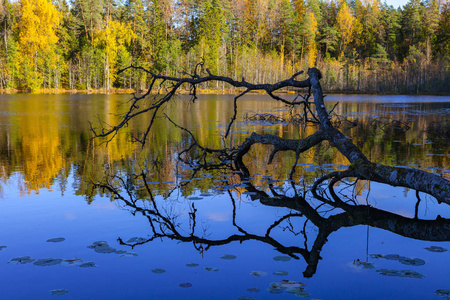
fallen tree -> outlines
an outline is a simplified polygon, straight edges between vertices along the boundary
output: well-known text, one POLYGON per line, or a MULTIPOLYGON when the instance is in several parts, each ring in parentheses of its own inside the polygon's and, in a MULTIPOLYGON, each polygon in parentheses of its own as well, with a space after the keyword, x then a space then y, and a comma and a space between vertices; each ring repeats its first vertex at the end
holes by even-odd
MULTIPOLYGON (((209 154, 218 154, 223 161, 233 161, 236 168, 242 170, 245 174, 250 175, 242 159, 254 144, 272 145, 274 150, 270 153, 269 164, 278 152, 285 151, 291 151, 295 152, 297 162, 301 154, 323 142, 327 141, 342 154, 346 157, 350 164, 347 170, 328 173, 317 179, 310 190, 317 199, 323 199, 323 185, 326 184, 331 195, 336 202, 340 201, 333 189, 338 182, 349 177, 413 189, 419 192, 423 192, 436 198, 438 202, 450 204, 450 181, 431 173, 415 169, 382 165, 370 161, 357 146, 331 123, 329 114, 324 106, 324 97, 320 82, 321 74, 317 68, 310 68, 307 73, 308 78, 302 81, 295 79, 304 72, 298 72, 288 79, 272 84, 253 84, 248 82, 243 78, 239 81, 226 77, 213 75, 207 68, 205 76, 200 76, 199 72, 204 68, 202 62, 195 67, 194 74, 181 78, 172 77, 154 73, 141 67, 131 66, 119 72, 123 72, 131 68, 140 70, 147 73, 151 80, 150 87, 144 95, 140 96, 133 95, 127 112, 121 116, 121 121, 113 126, 100 125, 98 129, 91 124, 91 129, 95 137, 102 137, 111 140, 123 126, 127 126, 131 120, 145 113, 152 113, 152 118, 145 132, 135 140, 144 145, 152 128, 154 121, 162 107, 170 101, 175 100, 176 92, 184 85, 190 86, 190 94, 192 102, 197 99, 197 89, 200 84, 212 81, 224 82, 243 91, 234 98, 234 113, 227 127, 224 138, 228 137, 231 128, 237 116, 238 107, 237 103, 240 98, 251 91, 263 91, 272 98, 287 105, 297 106, 302 105, 304 114, 303 118, 304 122, 311 122, 320 124, 318 131, 304 139, 287 139, 272 135, 262 135, 254 133, 245 140, 238 148, 228 149, 209 149, 201 146, 187 129, 177 126, 191 134, 194 142, 186 151, 196 146, 203 152, 202 156, 196 159, 204 158, 209 154), (274 93, 279 90, 288 87, 309 89, 305 96, 298 96, 291 102, 274 93), (152 97, 150 105, 143 105, 143 98, 152 97), (163 84, 168 84, 169 88, 163 88, 163 84), (309 101, 312 95, 314 102, 309 101)), ((292 167, 290 175, 291 179, 295 171, 296 162, 292 167)))

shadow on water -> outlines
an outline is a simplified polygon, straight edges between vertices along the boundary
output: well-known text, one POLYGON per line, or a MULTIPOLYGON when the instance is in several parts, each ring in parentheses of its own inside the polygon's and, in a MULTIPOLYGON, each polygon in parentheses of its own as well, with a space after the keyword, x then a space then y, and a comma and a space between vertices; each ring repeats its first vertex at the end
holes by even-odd
MULTIPOLYGON (((303 276, 308 278, 313 276, 321 259, 321 252, 331 234, 345 228, 362 225, 383 229, 408 238, 425 241, 450 241, 450 220, 438 216, 434 221, 417 218, 417 209, 421 200, 417 194, 415 218, 410 218, 353 201, 355 195, 350 195, 344 191, 357 182, 348 182, 341 185, 339 192, 331 188, 328 192, 323 189, 320 195, 312 195, 302 186, 290 180, 283 181, 266 178, 267 188, 255 186, 251 183, 252 179, 247 172, 233 170, 231 165, 221 164, 206 164, 196 168, 196 172, 205 168, 209 172, 218 168, 222 174, 234 174, 221 177, 226 179, 218 193, 226 196, 231 205, 231 222, 235 231, 224 238, 208 238, 212 233, 199 226, 202 222, 196 200, 202 200, 202 197, 191 197, 184 203, 189 212, 187 219, 181 220, 164 198, 157 196, 152 190, 151 185, 146 180, 148 174, 130 175, 123 177, 114 176, 106 183, 96 184, 95 188, 111 193, 124 209, 128 210, 134 215, 139 215, 147 219, 149 224, 149 237, 126 240, 119 237, 119 243, 133 248, 162 239, 168 239, 186 243, 192 243, 193 247, 201 253, 211 248, 225 245, 235 242, 257 241, 271 246, 282 254, 296 260, 303 259, 306 263, 306 268, 303 272, 303 276), (285 208, 291 211, 278 218, 266 228, 264 234, 254 234, 239 223, 237 206, 243 197, 247 197, 252 201, 258 201, 265 206, 285 208), (278 238, 277 229, 290 233, 289 243, 278 238), (294 219, 300 219, 301 226, 294 225, 294 219), (306 224, 313 224, 313 228, 306 224)), ((417 265, 423 262, 419 259, 414 260, 403 257, 396 258, 406 265, 417 265)), ((409 277, 394 270, 377 270, 384 275, 409 277)), ((354 264, 367 268, 372 268, 371 264, 356 260, 354 264)), ((420 273, 411 271, 410 277, 422 278, 420 273)), ((194 184, 192 180, 185 180, 182 185, 194 184)), ((202 193, 203 197, 213 197, 213 194, 202 193)), ((373 254, 373 258, 382 258, 382 255, 373 254)))

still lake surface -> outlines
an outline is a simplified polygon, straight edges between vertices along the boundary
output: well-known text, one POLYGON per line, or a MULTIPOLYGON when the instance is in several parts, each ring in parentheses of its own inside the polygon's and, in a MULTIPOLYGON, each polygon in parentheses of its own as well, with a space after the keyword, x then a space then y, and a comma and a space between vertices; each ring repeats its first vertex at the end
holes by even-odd
MULTIPOLYGON (((270 147, 255 146, 244 159, 252 176, 248 182, 230 167, 203 169, 179 161, 177 153, 191 145, 192 137, 163 118, 158 118, 145 148, 129 141, 144 131, 151 118, 147 116, 129 125, 107 145, 92 142, 89 121, 97 127, 99 118, 111 125, 118 120, 117 113, 125 111, 128 95, 0 95, 0 287, 0 299, 292 299, 300 297, 307 299, 444 299, 435 292, 450 289, 450 250, 450 241, 436 241, 419 231, 414 222, 450 217, 450 207, 422 193, 418 202, 415 191, 362 181, 341 183, 341 196, 353 204, 349 209, 319 202, 308 193, 308 186, 325 173, 346 168, 347 160, 325 144, 302 155, 297 165, 293 182, 286 180, 295 159, 294 153, 278 153, 268 166, 270 147), (341 226, 333 218, 356 220, 361 216, 351 209, 357 206, 380 209, 387 219, 369 227, 364 220, 341 226), (118 198, 93 184, 109 182, 121 194, 118 198), (393 225, 395 220, 405 220, 414 227, 400 229, 393 225)), ((330 109, 338 102, 333 120, 363 151, 369 159, 384 164, 419 168, 450 179, 450 148, 449 133, 450 97, 404 96, 328 95, 325 100, 330 109)), ((176 123, 192 131, 198 141, 210 148, 235 147, 253 132, 272 134, 288 138, 302 138, 314 132, 314 126, 303 127, 295 122, 303 110, 292 110, 261 95, 249 95, 239 101, 239 114, 230 136, 225 142, 222 138, 233 112, 232 96, 207 95, 192 103, 182 96, 163 110, 176 123)), ((209 163, 219 162, 209 157, 209 163)), ((437 226, 437 231, 449 229, 437 226)))

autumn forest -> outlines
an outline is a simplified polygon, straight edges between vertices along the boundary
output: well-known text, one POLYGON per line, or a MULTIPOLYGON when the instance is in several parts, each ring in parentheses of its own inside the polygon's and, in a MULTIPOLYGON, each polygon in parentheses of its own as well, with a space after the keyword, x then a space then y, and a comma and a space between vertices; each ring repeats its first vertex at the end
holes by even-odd
MULTIPOLYGON (((124 0, 75 0, 68 2, 64 0, 3 0, 0 5, 0 89, 25 91, 46 89, 79 90, 145 89, 148 82, 144 72, 130 71, 117 74, 118 70, 130 65, 141 66, 163 74, 181 77, 191 73, 197 63, 204 60, 205 66, 213 73, 254 82, 273 82, 289 77, 295 72, 315 66, 322 70, 324 88, 329 91, 384 93, 450 93, 450 3, 443 0, 411 0, 403 7, 395 8, 377 0, 254 0, 124 0)), ((229 87, 215 83, 201 87, 207 89, 223 90, 229 87)))

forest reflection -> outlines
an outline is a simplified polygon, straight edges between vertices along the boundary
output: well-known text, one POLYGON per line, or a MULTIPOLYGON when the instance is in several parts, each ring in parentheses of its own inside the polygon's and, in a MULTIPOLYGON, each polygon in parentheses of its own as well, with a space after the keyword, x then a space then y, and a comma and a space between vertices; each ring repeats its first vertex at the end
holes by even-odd
MULTIPOLYGON (((121 133, 107 144, 101 144, 101 140, 92 140, 88 122, 100 127, 95 121, 100 119, 109 124, 118 120, 118 114, 127 107, 123 103, 129 96, 117 95, 9 95, 0 102, 0 179, 5 184, 13 177, 18 179, 18 187, 23 195, 57 187, 64 192, 72 174, 78 195, 86 195, 91 202, 94 198, 91 182, 101 182, 107 176, 124 173, 139 173, 146 170, 147 182, 158 182, 155 192, 161 195, 169 193, 175 183, 180 181, 181 175, 192 176, 191 169, 177 165, 177 154, 192 142, 190 135, 174 127, 167 119, 159 118, 145 148, 130 142, 142 132, 150 121, 150 116, 145 116, 123 129, 121 133)), ((445 103, 414 103, 398 105, 389 105, 373 102, 342 102, 336 107, 333 119, 347 136, 352 136, 354 141, 371 160, 388 165, 403 165, 423 168, 449 178, 449 135, 447 115, 449 108, 445 103)), ((192 103, 182 97, 165 108, 164 112, 178 124, 191 130, 199 142, 210 148, 233 147, 239 145, 252 132, 276 134, 288 138, 299 138, 309 135, 315 130, 313 126, 305 127, 292 121, 300 112, 277 104, 259 95, 251 95, 239 104, 240 114, 231 136, 225 141, 221 139, 233 110, 232 96, 207 95, 192 103), (250 117, 261 113, 273 115, 285 120, 279 124, 250 117)), ((324 144, 303 155, 299 160, 295 180, 311 184, 315 178, 325 170, 337 170, 348 163, 345 158, 324 144)), ((267 164, 270 150, 263 146, 253 148, 245 162, 255 178, 255 185, 261 184, 267 174, 279 179, 285 179, 295 161, 294 155, 277 155, 271 165, 267 164)), ((202 178, 180 188, 183 195, 188 196, 195 190, 206 190, 215 184, 212 178, 202 178)), ((329 101, 330 109, 338 101, 329 101)), ((219 174, 221 170, 212 170, 213 174, 219 174)))

